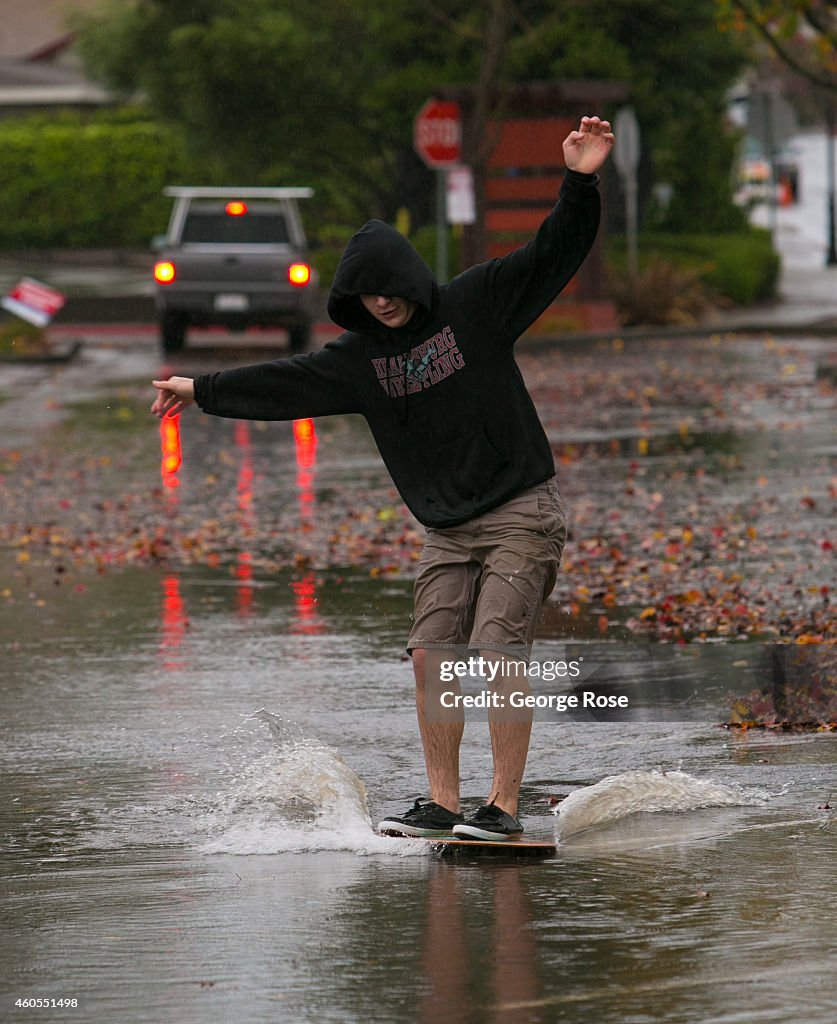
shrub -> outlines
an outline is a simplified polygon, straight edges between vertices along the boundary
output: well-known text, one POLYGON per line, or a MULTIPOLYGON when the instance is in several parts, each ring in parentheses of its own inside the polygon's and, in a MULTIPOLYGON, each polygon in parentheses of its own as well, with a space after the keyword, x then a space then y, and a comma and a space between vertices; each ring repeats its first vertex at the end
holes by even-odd
POLYGON ((147 245, 151 236, 165 229, 171 202, 161 194, 164 186, 188 177, 185 159, 176 135, 158 124, 124 115, 111 118, 67 115, 56 117, 34 116, 0 122, 0 247, 7 249, 46 248, 92 248, 147 245))
POLYGON ((702 280, 715 292, 740 305, 747 305, 775 297, 781 266, 780 258, 773 248, 769 231, 754 231, 745 235, 724 236, 716 254, 714 264, 707 268, 702 280))
MULTIPOLYGON (((751 228, 744 232, 716 235, 678 234, 646 234, 640 240, 640 260, 643 265, 658 262, 668 263, 677 268, 697 273, 709 296, 738 305, 747 305, 775 297, 781 264, 779 256, 773 248, 770 233, 763 229, 751 228)), ((609 247, 608 261, 611 274, 617 279, 625 264, 624 240, 618 239, 609 247)))
POLYGON ((49 343, 46 330, 33 325, 17 317, 4 315, 0 324, 0 357, 4 358, 17 357, 43 353, 49 349, 49 343))
POLYGON ((624 272, 612 276, 610 280, 610 292, 623 325, 685 324, 694 323, 709 305, 705 290, 700 281, 700 271, 681 268, 670 262, 655 259, 649 261, 635 277, 624 272))

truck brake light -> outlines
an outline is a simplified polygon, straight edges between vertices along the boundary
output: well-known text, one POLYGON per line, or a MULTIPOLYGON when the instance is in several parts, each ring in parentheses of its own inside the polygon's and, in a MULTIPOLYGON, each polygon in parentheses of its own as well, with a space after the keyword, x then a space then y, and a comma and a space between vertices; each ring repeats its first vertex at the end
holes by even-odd
POLYGON ((311 269, 306 263, 292 263, 288 269, 288 278, 290 283, 296 286, 304 286, 309 283, 311 276, 311 269))
POLYGON ((230 216, 236 217, 245 215, 248 211, 247 205, 241 201, 231 201, 225 205, 225 213, 230 216))
POLYGON ((176 272, 175 265, 169 261, 158 261, 154 267, 153 274, 155 281, 161 284, 168 284, 175 280, 176 276, 176 272))

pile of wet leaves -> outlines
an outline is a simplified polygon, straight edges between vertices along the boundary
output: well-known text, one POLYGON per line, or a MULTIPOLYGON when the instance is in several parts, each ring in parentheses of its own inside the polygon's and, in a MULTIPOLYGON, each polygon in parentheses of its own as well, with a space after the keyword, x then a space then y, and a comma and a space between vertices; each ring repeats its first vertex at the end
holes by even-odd
MULTIPOLYGON (((834 429, 835 384, 817 371, 826 341, 718 338, 621 344, 620 340, 577 348, 527 349, 518 356, 555 453, 562 493, 570 512, 570 537, 553 600, 606 636, 627 634, 678 643, 776 637, 801 645, 834 643, 837 636, 832 598, 837 490, 834 429)), ((235 570, 244 560, 256 576, 291 567, 320 570, 347 568, 383 577, 413 575, 424 532, 406 510, 383 470, 365 424, 357 416, 325 419, 296 430, 291 424, 244 423, 207 417, 189 409, 167 438, 148 411, 152 389, 138 382, 69 410, 65 422, 32 444, 0 453, 4 509, 0 540, 15 564, 15 576, 0 591, 5 600, 18 600, 27 592, 26 573, 36 566, 51 572, 56 585, 84 589, 84 574, 135 565, 205 565, 235 570)))
POLYGON ((556 453, 563 493, 571 510, 572 533, 563 564, 565 592, 571 607, 593 606, 605 631, 620 611, 627 611, 626 625, 635 634, 674 641, 715 638, 788 637, 801 644, 833 641, 837 636, 832 598, 837 490, 834 460, 835 386, 816 373, 820 351, 815 343, 780 343, 771 338, 738 341, 719 338, 683 346, 664 342, 644 345, 641 361, 631 347, 614 342, 583 358, 559 359, 553 376, 539 365, 534 390, 556 453))
MULTIPOLYGON (((745 694, 731 698, 727 728, 739 730, 762 729, 773 731, 837 731, 837 644, 810 645, 776 644, 764 648, 771 662, 767 665, 769 678, 745 694)), ((737 662, 732 667, 744 667, 747 662, 737 662)))

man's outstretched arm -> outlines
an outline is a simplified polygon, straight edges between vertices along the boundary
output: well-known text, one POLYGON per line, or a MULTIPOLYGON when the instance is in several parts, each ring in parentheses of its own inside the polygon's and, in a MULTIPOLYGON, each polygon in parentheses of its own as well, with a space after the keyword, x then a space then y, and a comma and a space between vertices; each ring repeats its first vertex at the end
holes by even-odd
POLYGON ((196 378, 176 377, 152 382, 159 392, 150 410, 160 417, 178 412, 194 402, 206 413, 224 417, 259 420, 289 420, 303 417, 362 412, 355 382, 357 369, 351 356, 345 347, 335 342, 314 353, 203 375, 196 378))

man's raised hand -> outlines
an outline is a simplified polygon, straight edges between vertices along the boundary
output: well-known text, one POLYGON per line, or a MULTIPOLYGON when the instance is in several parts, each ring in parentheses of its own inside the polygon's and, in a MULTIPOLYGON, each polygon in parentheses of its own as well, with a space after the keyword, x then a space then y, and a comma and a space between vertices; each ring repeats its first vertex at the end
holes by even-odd
POLYGON ((164 380, 156 380, 152 382, 158 392, 154 402, 151 407, 151 412, 161 418, 167 415, 177 415, 186 407, 194 402, 194 383, 192 378, 174 376, 164 380))
POLYGON ((610 122, 601 120, 598 116, 586 117, 581 118, 579 129, 570 133, 563 143, 564 158, 567 168, 582 173, 594 174, 598 172, 607 159, 615 141, 610 122))

